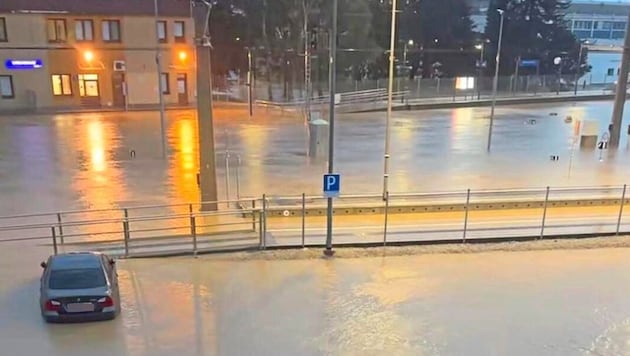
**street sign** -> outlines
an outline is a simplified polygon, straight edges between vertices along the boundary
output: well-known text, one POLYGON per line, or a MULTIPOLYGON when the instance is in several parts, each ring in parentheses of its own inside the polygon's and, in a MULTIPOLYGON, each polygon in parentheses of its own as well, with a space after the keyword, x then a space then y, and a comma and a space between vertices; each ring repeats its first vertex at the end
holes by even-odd
POLYGON ((538 67, 540 62, 539 60, 535 59, 527 59, 523 60, 520 60, 519 66, 522 67, 538 67))
POLYGON ((325 174, 323 177, 323 188, 324 196, 328 198, 338 197, 340 192, 340 174, 325 174))

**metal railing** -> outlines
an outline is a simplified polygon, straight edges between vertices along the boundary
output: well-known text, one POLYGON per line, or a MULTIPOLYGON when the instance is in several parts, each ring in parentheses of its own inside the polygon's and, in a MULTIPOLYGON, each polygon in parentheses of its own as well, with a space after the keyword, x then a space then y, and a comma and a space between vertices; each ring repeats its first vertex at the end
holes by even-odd
MULTIPOLYGON (((304 247, 323 245, 325 235, 325 217, 318 211, 325 210, 325 197, 302 194, 298 196, 275 196, 226 201, 131 207, 116 209, 82 210, 9 216, 0 216, 0 242, 33 241, 52 246, 53 252, 95 250, 126 257, 159 254, 195 254, 206 251, 294 246, 304 247), (208 206, 220 206, 218 211, 203 211, 208 206)), ((628 202, 625 186, 614 186, 525 189, 480 190, 421 193, 390 193, 384 200, 382 194, 343 195, 335 200, 334 241, 339 245, 389 244, 434 241, 466 242, 509 238, 541 238, 553 236, 602 235, 630 232, 630 222, 624 222, 624 207, 628 202)))

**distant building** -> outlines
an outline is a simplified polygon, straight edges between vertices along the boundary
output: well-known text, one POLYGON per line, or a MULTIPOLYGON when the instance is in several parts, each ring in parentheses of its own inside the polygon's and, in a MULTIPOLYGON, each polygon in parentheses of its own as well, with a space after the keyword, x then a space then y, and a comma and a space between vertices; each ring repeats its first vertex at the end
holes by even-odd
POLYGON ((109 0, 105 1, 85 0, 0 0, 0 111, 73 108, 78 107, 116 107, 153 105, 158 102, 158 76, 156 64, 156 49, 159 45, 162 61, 162 72, 159 77, 163 85, 166 103, 184 105, 194 100, 195 75, 194 68, 193 23, 191 18, 189 2, 184 0, 159 0, 157 23, 154 14, 154 0, 109 0))
MULTIPOLYGON (((590 84, 599 84, 612 83, 616 80, 621 59, 621 51, 627 23, 627 17, 630 10, 630 3, 595 0, 573 0, 566 12, 566 18, 569 27, 576 37, 583 41, 589 50, 588 62, 592 70, 582 78, 580 82, 586 81, 590 84)), ((468 0, 471 7, 471 17, 475 25, 476 31, 481 32, 485 30, 488 0, 468 0)))

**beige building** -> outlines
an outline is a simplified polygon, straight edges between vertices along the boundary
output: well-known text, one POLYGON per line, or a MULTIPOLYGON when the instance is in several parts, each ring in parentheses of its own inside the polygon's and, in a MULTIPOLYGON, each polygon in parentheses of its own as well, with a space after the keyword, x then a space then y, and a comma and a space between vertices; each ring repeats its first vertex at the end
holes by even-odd
POLYGON ((194 101, 195 67, 193 36, 194 31, 189 2, 182 0, 158 0, 158 19, 154 15, 154 0, 119 0, 97 1, 75 0, 1 0, 0 5, 0 111, 43 110, 64 110, 78 108, 116 107, 120 108, 153 107, 159 102, 159 80, 161 80, 166 105, 188 105, 194 101), (156 58, 160 52, 161 71, 159 75, 156 58))

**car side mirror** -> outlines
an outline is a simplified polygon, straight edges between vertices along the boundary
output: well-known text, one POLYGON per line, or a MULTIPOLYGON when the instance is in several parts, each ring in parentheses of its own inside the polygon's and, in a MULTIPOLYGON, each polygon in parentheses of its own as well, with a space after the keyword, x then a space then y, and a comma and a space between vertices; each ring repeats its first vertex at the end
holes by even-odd
POLYGON ((45 262, 41 262, 40 265, 43 269, 46 269, 47 267, 47 263, 45 262))

